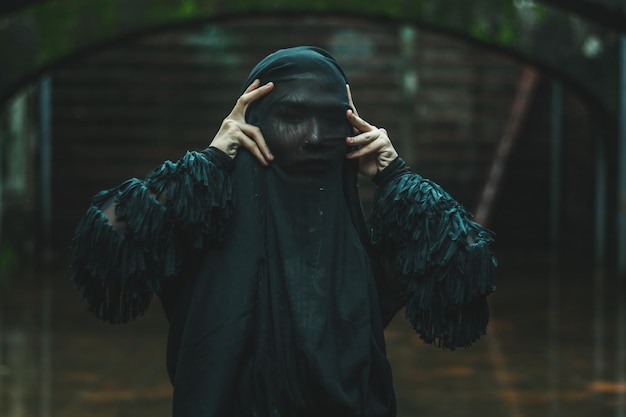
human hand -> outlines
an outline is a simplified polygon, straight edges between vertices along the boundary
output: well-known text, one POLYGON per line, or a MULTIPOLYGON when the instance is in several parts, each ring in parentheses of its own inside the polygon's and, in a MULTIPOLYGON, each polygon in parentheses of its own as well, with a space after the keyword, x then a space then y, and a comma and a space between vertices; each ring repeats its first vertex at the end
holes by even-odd
POLYGON ((375 127, 359 117, 358 113, 353 102, 349 86, 347 85, 349 103, 353 110, 347 110, 346 114, 349 121, 355 130, 355 136, 346 138, 347 145, 358 146, 357 150, 347 154, 347 158, 352 159, 358 159, 359 163, 359 173, 370 178, 388 166, 398 155, 391 142, 385 129, 375 127))
POLYGON ((236 157, 239 147, 242 146, 252 153, 263 165, 267 166, 274 158, 269 149, 262 134, 260 129, 256 126, 246 123, 245 118, 246 110, 251 103, 259 99, 272 91, 274 84, 270 82, 260 87, 260 81, 257 79, 251 84, 239 98, 236 104, 229 115, 224 119, 219 130, 211 143, 212 146, 221 150, 233 159, 236 157))

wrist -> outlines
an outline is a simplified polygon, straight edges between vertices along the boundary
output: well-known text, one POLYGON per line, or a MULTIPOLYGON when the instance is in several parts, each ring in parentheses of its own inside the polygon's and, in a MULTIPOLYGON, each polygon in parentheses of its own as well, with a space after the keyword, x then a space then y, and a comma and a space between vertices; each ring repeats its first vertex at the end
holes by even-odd
POLYGON ((384 185, 393 179, 400 175, 402 175, 411 171, 402 159, 397 155, 386 167, 385 169, 378 172, 372 179, 375 185, 379 187, 384 185))
POLYGON ((236 142, 228 141, 214 140, 209 146, 219 150, 232 159, 236 157, 238 150, 239 146, 236 142))
POLYGON ((224 152, 220 149, 216 147, 212 144, 206 149, 203 152, 207 157, 217 165, 229 172, 234 168, 235 161, 231 158, 224 152))
POLYGON ((394 151, 393 152, 389 152, 385 154, 380 155, 378 159, 377 158, 378 172, 382 172, 385 169, 393 162, 398 158, 398 154, 394 151))

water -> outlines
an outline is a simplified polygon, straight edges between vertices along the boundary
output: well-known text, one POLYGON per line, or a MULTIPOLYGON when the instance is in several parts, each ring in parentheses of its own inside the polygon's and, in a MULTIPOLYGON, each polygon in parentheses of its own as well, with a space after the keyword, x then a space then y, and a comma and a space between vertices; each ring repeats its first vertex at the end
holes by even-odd
MULTIPOLYGON (((444 351, 425 344, 410 329, 400 313, 386 331, 389 357, 393 367, 400 416, 457 417, 624 416, 624 367, 625 309, 624 290, 615 274, 567 259, 556 262, 545 256, 501 255, 497 294, 490 297, 493 317, 488 334, 468 349, 444 351)), ((67 262, 58 261, 46 267, 25 271, 9 291, 3 291, 0 300, 0 415, 7 417, 79 417, 170 416, 172 390, 165 371, 166 322, 157 300, 143 318, 129 325, 111 325, 99 322, 86 312, 78 295, 69 282, 67 262)))

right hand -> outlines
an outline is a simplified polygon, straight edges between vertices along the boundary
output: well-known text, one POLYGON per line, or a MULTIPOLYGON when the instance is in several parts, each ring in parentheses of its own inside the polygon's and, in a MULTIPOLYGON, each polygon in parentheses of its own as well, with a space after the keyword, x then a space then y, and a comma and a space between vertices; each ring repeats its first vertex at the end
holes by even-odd
POLYGON ((370 178, 374 177, 377 173, 385 169, 398 155, 388 135, 386 130, 372 125, 360 117, 353 102, 351 94, 350 88, 347 84, 347 90, 349 102, 351 109, 347 110, 347 118, 354 128, 355 132, 355 136, 347 138, 347 145, 358 146, 358 150, 348 153, 347 157, 351 159, 358 159, 359 163, 359 172, 363 175, 370 178))
POLYGON ((236 157, 239 147, 242 146, 252 153, 263 165, 267 166, 274 158, 269 149, 262 134, 260 129, 256 126, 246 123, 245 118, 246 110, 249 105, 272 91, 274 84, 270 82, 260 87, 260 82, 257 78, 245 91, 239 98, 235 106, 231 112, 224 120, 219 130, 210 145, 222 151, 232 158, 236 157))

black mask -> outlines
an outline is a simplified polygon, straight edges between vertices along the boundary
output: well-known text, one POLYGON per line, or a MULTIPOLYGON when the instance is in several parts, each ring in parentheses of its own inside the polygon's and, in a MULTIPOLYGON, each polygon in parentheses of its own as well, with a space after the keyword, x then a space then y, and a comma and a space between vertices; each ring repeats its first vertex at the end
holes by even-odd
POLYGON ((331 162, 341 161, 348 149, 344 139, 352 133, 352 128, 346 118, 346 111, 349 107, 346 86, 346 77, 334 58, 321 49, 312 47, 300 47, 278 51, 268 56, 254 68, 245 84, 244 89, 258 78, 262 84, 272 81, 275 85, 271 93, 249 106, 245 119, 260 128, 271 151, 275 156, 275 163, 288 173, 313 173, 325 170, 331 162))

